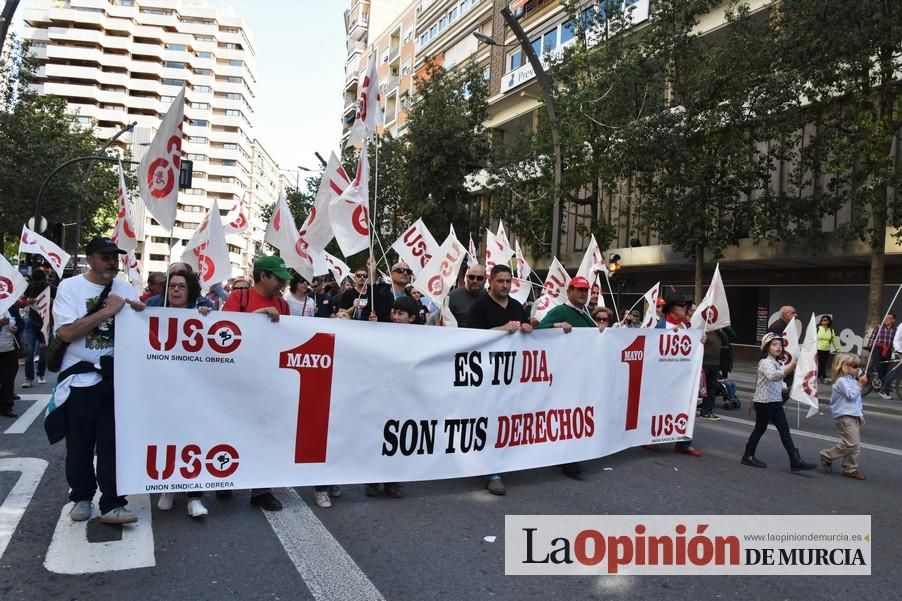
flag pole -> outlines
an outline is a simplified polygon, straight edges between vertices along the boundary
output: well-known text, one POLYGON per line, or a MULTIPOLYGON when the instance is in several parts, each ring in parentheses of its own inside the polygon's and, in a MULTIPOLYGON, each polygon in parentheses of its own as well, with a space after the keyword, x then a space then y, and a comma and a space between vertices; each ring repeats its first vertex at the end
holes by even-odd
POLYGON ((612 303, 614 306, 615 318, 615 322, 618 323, 624 318, 620 314, 616 302, 616 296, 611 285, 607 268, 605 267, 604 272, 605 279, 612 298, 612 303))
MULTIPOLYGON (((884 324, 887 317, 891 311, 899 295, 902 290, 902 284, 900 284, 885 314, 878 327, 877 333, 874 338, 875 342, 880 332, 883 328, 883 324, 884 324)), ((864 372, 865 375, 869 374, 869 367, 874 354, 873 349, 869 353, 868 360, 864 372)))

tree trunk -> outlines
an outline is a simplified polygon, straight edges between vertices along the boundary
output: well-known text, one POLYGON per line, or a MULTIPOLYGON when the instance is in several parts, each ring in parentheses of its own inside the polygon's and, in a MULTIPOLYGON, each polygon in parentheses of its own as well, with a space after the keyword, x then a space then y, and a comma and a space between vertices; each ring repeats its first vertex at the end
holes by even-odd
MULTIPOLYGON (((894 188, 888 184, 883 202, 878 202, 873 213, 873 223, 874 233, 871 239, 872 250, 868 299, 868 307, 864 335, 880 323, 883 311, 883 290, 885 279, 885 254, 886 232, 889 202, 893 199, 895 192, 894 188)), ((890 150, 891 164, 895 172, 898 152, 898 133, 894 132, 890 150)))
POLYGON ((695 261, 694 288, 694 296, 693 300, 697 303, 701 302, 702 297, 704 248, 702 244, 696 244, 695 261))

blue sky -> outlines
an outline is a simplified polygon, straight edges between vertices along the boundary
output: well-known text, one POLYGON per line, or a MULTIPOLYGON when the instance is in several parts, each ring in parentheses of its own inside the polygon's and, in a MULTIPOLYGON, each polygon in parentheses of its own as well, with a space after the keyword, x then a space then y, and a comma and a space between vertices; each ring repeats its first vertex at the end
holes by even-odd
POLYGON ((344 80, 345 40, 343 12, 348 3, 343 0, 207 0, 211 6, 232 7, 237 14, 243 17, 254 41, 257 58, 257 112, 255 116, 256 134, 282 168, 294 169, 299 165, 314 169, 320 166, 313 153, 318 150, 326 159, 331 150, 339 151, 344 80))

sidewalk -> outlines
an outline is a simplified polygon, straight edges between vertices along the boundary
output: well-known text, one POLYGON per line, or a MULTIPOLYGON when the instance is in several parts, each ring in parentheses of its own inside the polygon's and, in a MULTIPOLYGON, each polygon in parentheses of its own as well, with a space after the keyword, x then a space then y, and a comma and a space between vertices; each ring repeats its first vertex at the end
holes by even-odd
MULTIPOLYGON (((751 401, 754 391, 756 379, 757 362, 739 359, 734 361, 734 368, 730 375, 730 380, 736 383, 739 396, 744 406, 751 401)), ((875 391, 863 398, 865 412, 872 412, 898 416, 902 416, 902 400, 895 399, 888 401, 881 399, 875 391)), ((831 392, 831 385, 819 384, 818 396, 822 411, 829 411, 829 403, 831 392)))

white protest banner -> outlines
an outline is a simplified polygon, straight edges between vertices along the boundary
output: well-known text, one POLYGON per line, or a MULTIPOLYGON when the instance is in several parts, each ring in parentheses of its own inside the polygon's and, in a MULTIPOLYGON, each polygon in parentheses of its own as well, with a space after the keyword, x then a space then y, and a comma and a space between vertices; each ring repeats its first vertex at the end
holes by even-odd
POLYGON ((313 251, 304 239, 300 237, 284 193, 282 193, 268 225, 264 240, 279 250, 281 256, 287 265, 308 281, 312 280, 315 275, 327 273, 329 268, 319 253, 313 251))
POLYGON ((420 218, 414 223, 390 246, 399 254, 399 259, 407 263, 415 275, 419 274, 428 263, 439 251, 439 245, 420 218))
POLYGON ((806 417, 810 417, 817 413, 819 405, 818 396, 817 334, 817 323, 816 316, 812 313, 799 354, 792 387, 790 393, 790 398, 794 399, 801 404, 809 407, 806 417))
POLYGON ((477 250, 471 235, 469 238, 468 254, 467 261, 468 268, 478 264, 477 250))
POLYGON ((780 361, 785 365, 792 361, 794 358, 798 359, 801 351, 800 339, 801 335, 801 321, 794 317, 786 327, 782 335, 785 341, 784 352, 780 361))
POLYGON ((658 282, 643 295, 643 300, 646 305, 646 312, 643 318, 641 327, 646 328, 655 328, 658 321, 657 315, 655 309, 660 290, 660 282, 658 282))
POLYGON ((71 256, 53 242, 34 232, 24 225, 20 241, 18 253, 40 254, 45 258, 60 278, 62 278, 64 269, 70 260, 71 256))
POLYGON ((191 266, 199 276, 201 286, 206 287, 223 281, 232 276, 232 268, 227 244, 218 205, 218 201, 214 200, 212 206, 207 213, 195 233, 189 241, 181 256, 181 261, 191 266))
POLYGON ((717 264, 709 287, 702 301, 690 320, 691 327, 710 331, 730 326, 731 321, 728 302, 719 270, 719 264, 717 264))
POLYGON ((349 184, 341 195, 331 199, 329 207, 329 218, 334 236, 344 257, 348 257, 369 247, 369 198, 368 194, 369 168, 366 142, 362 147, 354 180, 349 184))
POLYGON ((334 237, 329 212, 331 202, 342 195, 351 181, 334 152, 332 151, 310 211, 298 233, 314 251, 322 251, 334 237))
POLYGON ((111 238, 119 248, 127 252, 132 252, 137 248, 138 242, 136 238, 133 214, 132 215, 131 204, 127 192, 121 160, 119 163, 119 186, 117 191, 118 199, 118 211, 116 224, 114 226, 111 238))
POLYGON ((545 314, 551 309, 566 302, 566 290, 571 279, 569 275, 555 256, 550 267, 544 283, 542 294, 536 302, 535 309, 535 317, 540 321, 544 318, 545 314))
POLYGON ((173 101, 137 170, 139 190, 142 198, 148 210, 165 230, 172 231, 176 220, 178 193, 178 185, 181 163, 182 129, 183 125, 185 88, 184 85, 173 101))
POLYGON ((0 255, 0 313, 3 313, 11 307, 26 291, 28 284, 27 280, 8 262, 4 256, 0 255))
POLYGON ((509 294, 511 298, 513 298, 522 304, 526 303, 531 292, 532 284, 529 280, 513 277, 511 281, 511 288, 509 294))
POLYGON ((443 243, 436 254, 419 274, 413 283, 413 287, 419 290, 438 306, 442 306, 444 299, 456 282, 460 267, 466 255, 466 251, 461 243, 454 236, 449 235, 443 243))
POLYGON ((639 445, 691 439, 703 349, 697 329, 681 332, 578 328, 566 336, 551 330, 528 334, 383 323, 366 324, 368 333, 361 336, 361 325, 350 321, 285 317, 273 324, 263 315, 215 312, 205 316, 182 309, 150 308, 142 312, 122 311, 116 316, 116 335, 129 343, 115 346, 117 473, 119 494, 438 479, 506 472, 596 458, 639 445), (179 382, 179 395, 157 395, 153 403, 147 402, 147 390, 133 382, 179 382), (398 353, 403 348, 417 348, 417 353, 398 353))

